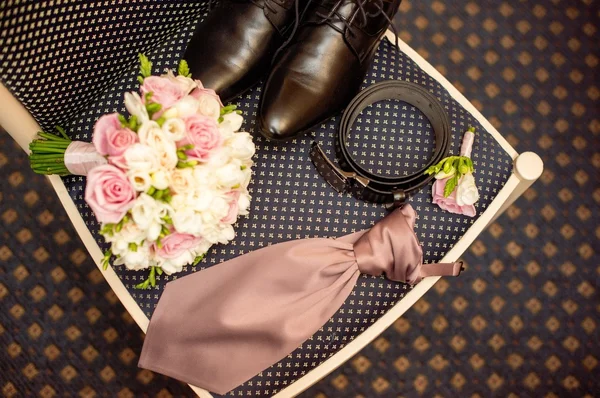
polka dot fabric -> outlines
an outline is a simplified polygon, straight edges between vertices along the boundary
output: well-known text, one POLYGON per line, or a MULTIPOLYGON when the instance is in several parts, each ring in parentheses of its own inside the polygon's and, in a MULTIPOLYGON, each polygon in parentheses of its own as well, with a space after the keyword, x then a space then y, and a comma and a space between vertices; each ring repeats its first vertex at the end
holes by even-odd
MULTIPOLYGON (((0 20, 4 30, 9 27, 9 35, 3 34, 2 40, 17 45, 10 59, 3 53, 0 64, 0 75, 4 83, 28 108, 43 127, 63 124, 75 140, 90 141, 94 122, 103 114, 116 111, 124 112, 123 92, 137 89, 136 53, 145 52, 154 63, 154 73, 176 66, 196 26, 207 9, 201 4, 126 3, 88 2, 85 13, 80 6, 55 1, 42 12, 34 6, 27 6, 21 15, 30 14, 29 21, 5 10, 0 20), (26 45, 15 41, 27 23, 51 21, 62 28, 42 36, 32 36, 26 45), (48 58, 39 57, 45 47, 55 45, 48 58), (23 73, 24 62, 29 65, 27 70, 36 72, 23 73), (96 26, 95 33, 88 32, 88 26, 96 26), (59 35, 50 42, 50 34, 59 35), (103 22, 93 22, 102 16, 103 22)), ((244 128, 254 135, 257 148, 251 192, 253 198, 250 217, 239 219, 236 229, 237 237, 229 245, 213 247, 205 260, 195 267, 188 266, 178 275, 158 277, 156 288, 144 292, 132 287, 145 278, 147 273, 129 271, 117 266, 116 272, 140 307, 150 317, 167 282, 267 245, 294 239, 313 237, 336 237, 369 227, 387 214, 383 206, 359 201, 348 195, 339 195, 320 177, 308 158, 312 139, 317 140, 332 160, 339 116, 334 117, 313 130, 310 135, 290 142, 274 144, 264 140, 255 129, 261 87, 260 83, 236 100, 245 117, 244 128)), ((288 356, 229 393, 233 396, 269 396, 291 384, 334 354, 375 322, 410 290, 410 286, 364 275, 339 311, 313 336, 288 356)), ((458 153, 463 132, 472 124, 478 131, 473 153, 476 180, 482 196, 476 207, 479 215, 484 211, 510 176, 513 160, 470 114, 455 101, 442 86, 387 40, 382 40, 362 88, 387 79, 405 80, 423 85, 441 101, 451 120, 452 134, 450 154, 458 153)), ((381 101, 366 109, 353 127, 352 152, 365 164, 379 174, 402 174, 413 171, 425 162, 435 144, 428 122, 408 105, 394 101, 381 101)), ((418 215, 416 231, 422 244, 426 263, 438 261, 461 237, 476 219, 445 213, 431 203, 431 188, 427 187, 410 200, 418 215)), ((85 177, 65 177, 64 182, 82 216, 101 248, 107 247, 98 233, 98 224, 83 199, 85 177)))

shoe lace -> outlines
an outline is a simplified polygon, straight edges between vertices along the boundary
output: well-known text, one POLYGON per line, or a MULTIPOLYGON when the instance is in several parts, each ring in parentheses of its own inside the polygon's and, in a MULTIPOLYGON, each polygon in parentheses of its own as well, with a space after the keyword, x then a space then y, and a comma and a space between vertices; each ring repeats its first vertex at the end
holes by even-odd
MULTIPOLYGON (((381 16, 387 21, 394 34, 396 48, 398 45, 398 33, 393 21, 387 14, 384 7, 383 0, 356 0, 356 9, 354 15, 358 16, 361 20, 357 22, 358 27, 363 28, 367 26, 369 18, 381 16), (375 8, 375 11, 370 12, 365 9, 365 6, 369 3, 374 4, 375 8)), ((317 23, 327 23, 337 21, 341 21, 346 28, 350 28, 350 21, 339 13, 339 9, 343 3, 343 0, 339 0, 331 10, 326 14, 316 12, 316 15, 323 19, 317 23)), ((334 25, 330 24, 334 29, 344 33, 334 25)))
MULTIPOLYGON (((277 57, 282 50, 288 46, 288 45, 293 39, 301 21, 305 13, 308 9, 313 0, 308 0, 304 6, 301 12, 300 9, 300 0, 294 0, 295 18, 293 26, 290 33, 284 43, 276 50, 272 59, 273 64, 277 58, 277 57)), ((266 2, 270 0, 265 0, 266 2)))

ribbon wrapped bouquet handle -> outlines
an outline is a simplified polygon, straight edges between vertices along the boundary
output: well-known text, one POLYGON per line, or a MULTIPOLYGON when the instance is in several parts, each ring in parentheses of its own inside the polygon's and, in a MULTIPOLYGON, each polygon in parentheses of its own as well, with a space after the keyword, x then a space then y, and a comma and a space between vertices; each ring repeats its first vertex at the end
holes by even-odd
POLYGON ((151 320, 139 362, 140 367, 155 371, 220 394, 226 393, 286 356, 308 339, 334 315, 350 294, 361 273, 378 276, 383 275, 392 280, 415 284, 424 277, 436 275, 459 275, 462 263, 423 264, 422 250, 413 229, 416 215, 410 204, 394 211, 371 228, 335 239, 319 238, 290 241, 257 250, 167 284, 151 320))

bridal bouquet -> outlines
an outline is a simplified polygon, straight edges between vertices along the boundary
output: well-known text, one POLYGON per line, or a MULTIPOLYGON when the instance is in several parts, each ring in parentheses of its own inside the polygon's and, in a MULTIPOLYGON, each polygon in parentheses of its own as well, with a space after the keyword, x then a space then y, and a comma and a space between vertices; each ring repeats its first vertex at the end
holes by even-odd
POLYGON ((129 116, 116 113, 105 114, 95 122, 92 143, 72 142, 62 129, 58 129, 62 137, 42 132, 39 139, 32 142, 30 160, 33 170, 39 173, 66 175, 72 174, 87 175, 85 198, 101 226, 100 233, 111 246, 103 258, 103 267, 107 267, 113 255, 115 265, 123 265, 132 270, 149 269, 149 278, 135 287, 146 289, 155 285, 156 274, 180 272, 184 266, 198 263, 213 244, 230 242, 235 236, 233 225, 239 216, 247 215, 250 203, 248 188, 255 149, 251 136, 245 132, 239 132, 244 118, 234 105, 224 106, 214 91, 203 87, 200 81, 192 79, 185 61, 180 62, 177 75, 170 71, 160 77, 151 75, 151 62, 140 54, 140 92, 125 93, 124 100, 129 116))

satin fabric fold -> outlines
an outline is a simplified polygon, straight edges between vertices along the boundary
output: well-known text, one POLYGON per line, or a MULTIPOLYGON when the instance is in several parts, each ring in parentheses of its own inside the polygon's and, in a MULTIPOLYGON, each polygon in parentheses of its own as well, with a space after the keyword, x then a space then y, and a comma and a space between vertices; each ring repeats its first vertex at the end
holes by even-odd
POLYGON ((373 275, 385 274, 387 278, 413 284, 430 275, 458 275, 460 268, 459 263, 422 265, 422 250, 413 229, 416 216, 412 206, 408 205, 394 211, 371 228, 335 239, 319 238, 290 241, 260 249, 174 281, 167 284, 150 322, 139 363, 140 367, 155 371, 220 394, 224 394, 286 356, 310 337, 332 317, 350 294, 361 272, 373 275))

